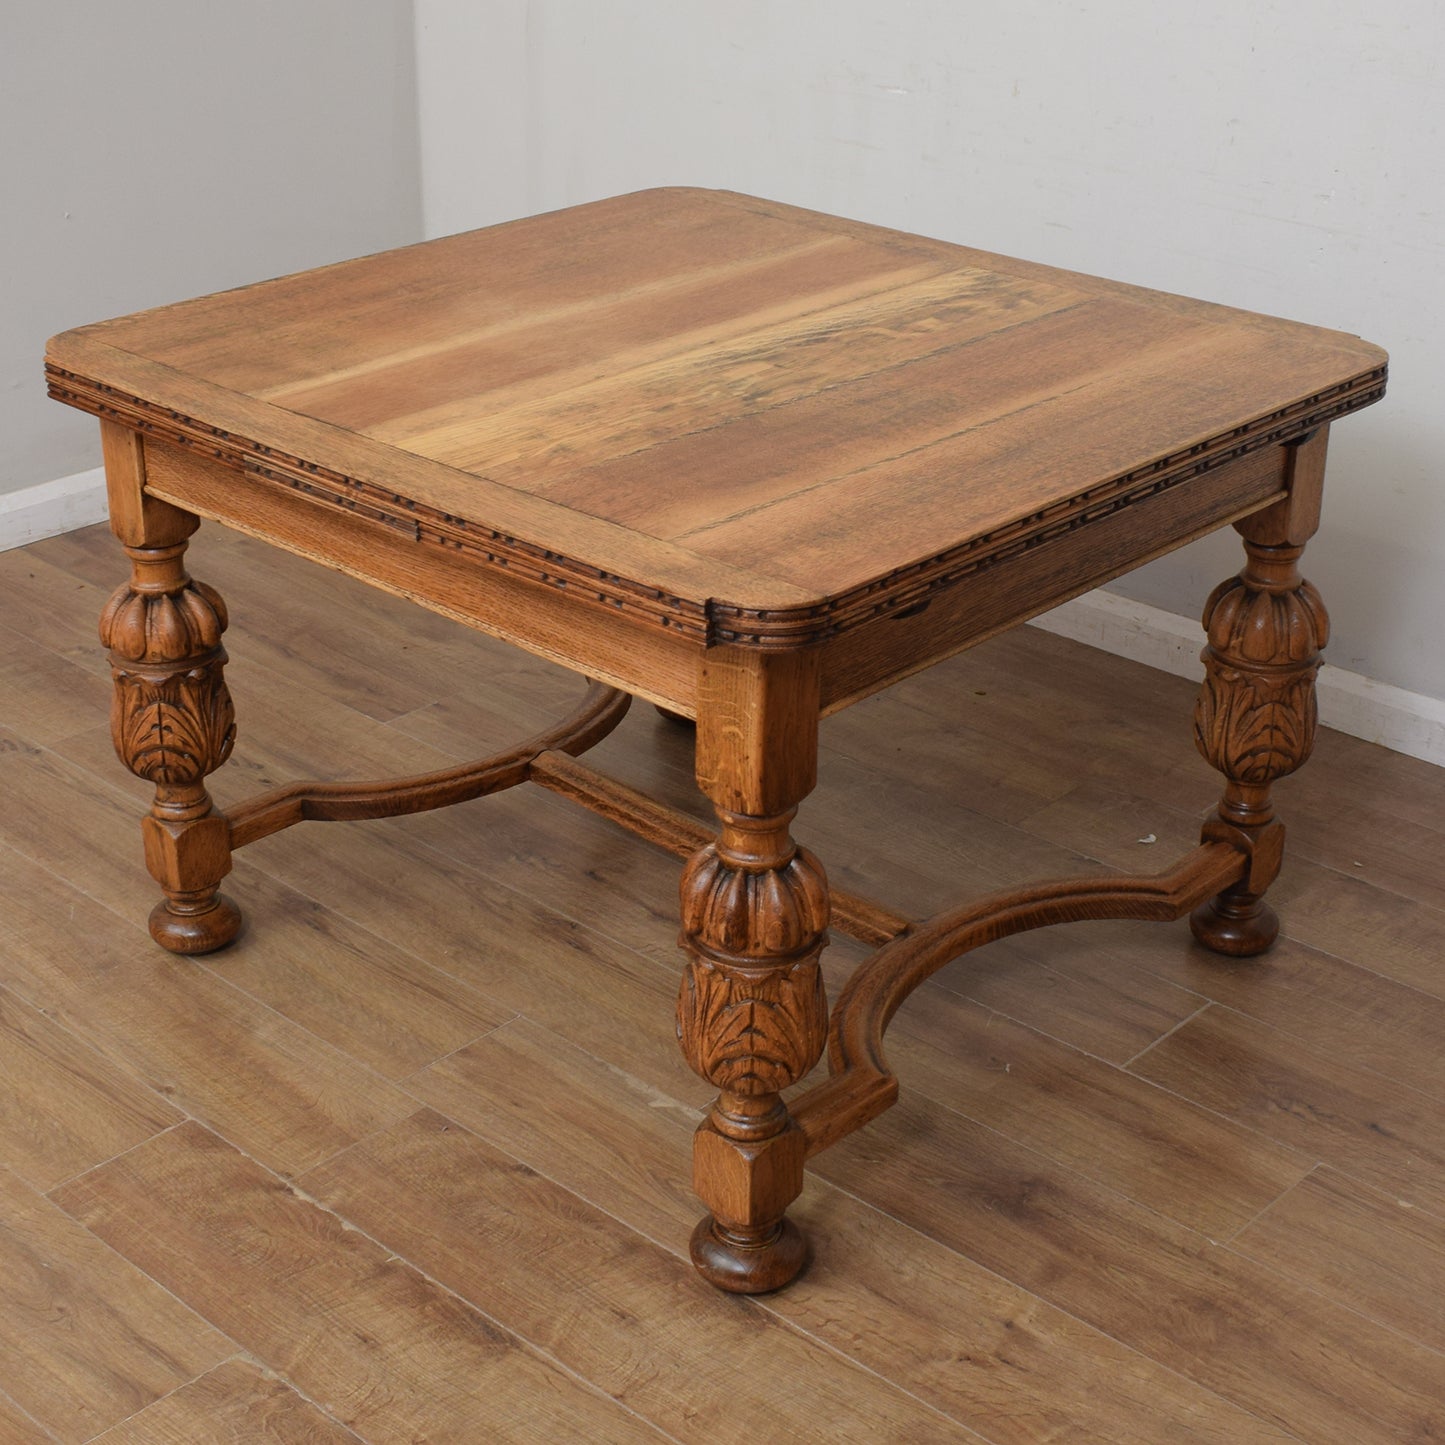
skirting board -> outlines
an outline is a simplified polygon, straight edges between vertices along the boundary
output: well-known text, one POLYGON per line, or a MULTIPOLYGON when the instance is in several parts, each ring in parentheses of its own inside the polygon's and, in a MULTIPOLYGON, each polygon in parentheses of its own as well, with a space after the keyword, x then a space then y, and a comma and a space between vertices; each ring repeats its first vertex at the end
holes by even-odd
MULTIPOLYGON (((1081 596, 1032 620, 1032 625, 1192 680, 1202 679, 1203 671, 1199 658, 1204 638, 1199 622, 1101 589, 1081 596)), ((1326 664, 1318 676, 1319 717, 1326 726, 1438 765, 1445 765, 1445 701, 1399 688, 1326 664)))
POLYGON ((103 468, 87 471, 0 495, 0 552, 104 520, 107 514, 103 468))

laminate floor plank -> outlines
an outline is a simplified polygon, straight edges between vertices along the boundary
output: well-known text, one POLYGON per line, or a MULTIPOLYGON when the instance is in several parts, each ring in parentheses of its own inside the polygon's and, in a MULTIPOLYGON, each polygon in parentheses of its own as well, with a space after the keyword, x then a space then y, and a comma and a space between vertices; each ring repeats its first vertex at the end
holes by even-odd
POLYGON ((105 525, 95 529, 95 545, 112 549, 123 559, 112 580, 102 587, 40 556, 34 546, 0 552, 0 615, 11 629, 109 684, 109 666, 98 633, 99 618, 111 591, 124 578, 128 564, 105 525))
MULTIPOLYGON (((495 1026, 511 1013, 403 949, 387 945, 255 866, 256 849, 241 853, 224 889, 238 901, 248 922, 236 944, 222 954, 191 964, 214 973, 386 1077, 400 1078, 495 1026)), ((141 866, 137 813, 120 794, 91 785, 91 775, 68 761, 49 754, 12 773, 13 796, 38 802, 46 795, 56 816, 56 828, 39 834, 25 827, 23 813, 0 819, 0 838, 56 871, 82 836, 96 855, 96 868, 85 870, 84 885, 101 901, 141 925, 159 891, 141 866)), ((0 781, 9 772, 0 756, 0 781)), ((331 830, 337 840, 346 824, 331 830)))
POLYGON ((144 1273, 113 1252, 43 1196, 0 1167, 0 1380, 6 1393, 60 1442, 83 1442, 235 1353, 233 1344, 144 1273))
POLYGON ((68 1178, 106 1160, 180 1121, 184 1116, 156 1094, 144 1088, 73 1033, 0 986, 0 1153, 0 1160, 40 1193, 68 1178))
POLYGON ((51 874, 7 848, 2 861, 13 897, 12 930, 0 967, 0 982, 102 1051, 114 1064, 188 1113, 205 1120, 281 1172, 296 1172, 413 1110, 408 1097, 357 1062, 236 989, 208 969, 171 956, 51 874))
POLYGON ((684 1242, 701 1212, 688 1179, 690 1136, 702 1117, 702 1109, 565 1041, 530 1019, 520 1019, 427 1068, 408 1083, 408 1090, 419 1100, 520 1160, 527 1161, 564 1187, 650 1238, 684 1242), (621 1107, 610 1111, 605 1104, 621 1098, 621 1107), (612 1124, 621 1124, 622 1133, 608 1136, 612 1124))
MULTIPOLYGON (((1011 939, 1013 948, 1036 957, 1037 965, 1077 978, 1077 988, 1097 994, 1096 1004, 1102 1008, 1106 989, 1128 1000, 1149 992, 1144 977, 1156 988, 1175 990, 1197 1008, 1208 999, 1289 1035, 1351 1067, 1371 1070, 1438 1098, 1445 1098, 1438 1060, 1445 1047, 1445 998, 1384 977, 1370 968, 1283 936, 1265 956, 1233 961, 1195 945, 1183 924, 1167 931, 1151 924, 1110 922, 1063 925, 1011 939)), ((1288 908, 1287 929, 1311 910, 1297 903, 1288 908)), ((1088 1047, 1078 1038, 1061 1034, 1078 1047, 1088 1047)), ((952 980, 949 969, 939 979, 952 980)))
POLYGON ((360 1445, 359 1438, 304 1399, 284 1381, 239 1357, 226 1362, 98 1436, 92 1445, 252 1445, 259 1440, 280 1445, 360 1445))
MULTIPOLYGON (((1299 781, 1317 799, 1336 799, 1335 822, 1343 810, 1363 806, 1375 811, 1382 808, 1414 824, 1423 824, 1438 833, 1445 833, 1445 770, 1438 765, 1391 750, 1385 746, 1325 729, 1326 749, 1319 760, 1312 756, 1299 781), (1322 776, 1314 775, 1319 762, 1322 776)), ((1329 827, 1329 815, 1323 815, 1321 825, 1329 827)), ((1445 847, 1445 840, 1435 846, 1445 847)))
MULTIPOLYGON (((1004 1445, 1086 1438, 1125 1445, 1170 1441, 1292 1441, 1293 1433, 1266 1423, 971 1261, 966 1252, 944 1247, 812 1175, 794 1214, 815 1240, 816 1258, 808 1273, 789 1290, 751 1305, 788 1322, 1004 1445)), ((699 1208, 679 1171, 698 1113, 519 1020, 427 1070, 412 1083, 415 1091, 445 1115, 680 1257, 699 1208)))
MULTIPOLYGON (((1346 959, 1385 977, 1440 998, 1445 998, 1445 971, 1440 964, 1445 955, 1445 910, 1377 887, 1362 880, 1322 868, 1296 871, 1299 888, 1288 900, 1288 910, 1280 909, 1286 934, 1321 951, 1346 959)), ((1437 860, 1445 856, 1443 849, 1432 854, 1437 860)))
POLYGON ((1017 747, 1001 746, 999 739, 973 730, 959 722, 944 730, 918 703, 918 698, 938 689, 965 708, 967 697, 977 695, 973 673, 974 654, 965 653, 944 663, 930 675, 907 680, 827 718, 822 724, 820 746, 843 755, 889 779, 911 783, 920 778, 948 779, 948 796, 967 800, 968 808, 1000 822, 1013 825, 1077 785, 1077 770, 1017 747))
POLYGON ((1445 1113, 1438 1101, 1382 1076, 1347 1067, 1327 1054, 1314 1052, 1290 1036, 1214 1004, 1149 1049, 1130 1065, 1131 1071, 1284 1144, 1293 1147, 1355 1179, 1445 1216, 1445 1113))
POLYGON ((1201 814, 1165 805, 1156 799, 1125 792, 1106 781, 1091 780, 1078 785, 1024 819, 1018 825, 1028 832, 1123 872, 1145 874, 1159 871, 1199 842, 1201 814))
POLYGON ((0 1393, 0 1445, 54 1445, 57 1437, 42 1426, 5 1394, 0 1393))
POLYGON ((1201 814, 1217 800, 1221 782, 1195 750, 1191 721, 1196 685, 1025 625, 1002 634, 919 677, 908 696, 931 725, 946 733, 959 726, 986 738, 1007 753, 1025 755, 1035 765, 1081 780, 1113 785, 1186 813, 1201 814))
POLYGON ((292 1189, 201 1126, 189 1122, 56 1191, 62 1207, 123 1255, 196 1308, 363 1439, 465 1442, 487 1439, 634 1441, 666 1438, 544 1359, 471 1307, 292 1189))
POLYGON ((0 695, 5 698, 4 723, 34 743, 49 744, 93 727, 96 719, 105 717, 109 705, 110 683, 94 672, 69 661, 15 629, 18 619, 8 612, 0 617, 0 695))
MULTIPOLYGON (((310 848, 296 832, 278 835, 256 849, 256 863, 294 880, 327 910, 351 921, 391 946, 410 949, 462 988, 487 1000, 489 1009, 522 1012, 623 1068, 700 1105, 714 1092, 688 1069, 676 1044, 673 1019, 681 965, 642 957, 625 945, 553 911, 538 895, 546 890, 518 891, 415 841, 416 830, 393 822, 334 827, 324 848, 310 848)), ((607 854, 653 852, 638 845, 619 845, 614 836, 607 854)), ((676 954, 676 921, 662 933, 667 952, 676 954)), ((584 877, 590 870, 585 853, 572 859, 584 877)), ((474 811, 479 833, 496 835, 474 811)), ((583 882, 577 892, 590 896, 599 891, 583 882)), ((259 934, 267 923, 258 917, 253 929, 259 934)))
POLYGON ((812 1161, 815 1173, 1170 1368, 1315 1445, 1394 1445, 1435 1440, 1445 1426, 1445 1358, 1174 1222, 1163 1218, 924 1098, 906 1096, 891 1112, 812 1161))
POLYGON ((690 1265, 440 1115, 425 1110, 324 1164, 300 1181, 307 1192, 599 1388, 679 1440, 705 1442, 752 1433, 793 1440, 980 1440, 979 1436, 784 1326, 767 1312, 711 1291, 693 1276, 690 1265), (672 1367, 659 1371, 656 1361, 665 1354, 672 1367))
MULTIPOLYGON (((1203 996, 1144 970, 1111 964, 1092 972, 1074 967, 1072 954, 1055 954, 1045 963, 1030 956, 1028 938, 995 941, 945 966, 933 978, 937 986, 1025 1024, 1080 1051, 1122 1065, 1188 1017, 1206 1002, 1203 996)), ((1175 940, 1154 930, 1155 949, 1169 949, 1175 940)))
POLYGON ((1445 1354, 1445 1217, 1426 1213, 1322 1166, 1255 1219, 1234 1239, 1232 1247, 1272 1268, 1288 1274, 1445 1354))
POLYGON ((98 588, 112 590, 124 579, 125 567, 121 567, 117 576, 116 554, 117 542, 105 521, 43 539, 16 550, 18 565, 22 565, 22 559, 34 559, 60 569, 98 588))
POLYGON ((405 820, 407 846, 420 845, 417 855, 445 861, 446 866, 487 881, 489 888, 524 898, 576 927, 609 939, 671 969, 681 968, 677 939, 679 859, 619 834, 616 826, 569 801, 552 795, 527 797, 516 790, 458 808, 405 820))
POLYGON ((1314 1159, 1241 1127, 1161 1089, 1132 1087, 1130 1073, 1080 1053, 970 1002, 931 995, 910 1001, 908 1026, 890 1031, 887 1054, 904 1090, 919 1092, 1140 1203, 1212 1237, 1229 1237, 1309 1172, 1314 1159))
POLYGON ((227 888, 257 922, 223 953, 199 961, 215 974, 388 1079, 399 1080, 506 1021, 514 1013, 417 954, 389 943, 243 859, 227 888))
POLYGON ((1290 844, 1297 853, 1345 875, 1355 877, 1378 888, 1436 908, 1445 907, 1445 875, 1439 865, 1445 853, 1445 837, 1438 822, 1418 821, 1391 808, 1358 799, 1341 799, 1324 792, 1313 777, 1309 786, 1301 786, 1279 806, 1288 824, 1290 844), (1340 827, 1342 810, 1348 826, 1340 827))

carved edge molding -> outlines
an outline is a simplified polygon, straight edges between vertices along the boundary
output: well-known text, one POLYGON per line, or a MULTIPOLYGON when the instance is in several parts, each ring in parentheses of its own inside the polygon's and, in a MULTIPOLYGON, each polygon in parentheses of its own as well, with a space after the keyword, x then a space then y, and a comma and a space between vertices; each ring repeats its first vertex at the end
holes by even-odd
POLYGON ((626 612, 635 619, 705 642, 709 632, 706 606, 633 581, 492 528, 423 505, 383 486, 347 476, 48 363, 45 368, 50 397, 242 472, 255 481, 302 494, 314 502, 340 507, 366 521, 388 527, 414 542, 462 553, 540 584, 574 592, 596 607, 626 612))
POLYGON ((543 585, 570 590, 590 606, 623 612, 633 619, 707 645, 724 643, 766 650, 784 650, 811 645, 871 621, 924 606, 940 589, 1265 447, 1286 442, 1382 398, 1388 369, 1377 367, 1294 404, 1100 484, 1072 498, 825 601, 798 607, 751 608, 715 599, 703 603, 680 598, 477 523, 420 504, 385 487, 335 472, 46 362, 48 391, 55 399, 205 456, 263 483, 285 488, 397 531, 415 542, 460 552, 543 585))
POLYGON ((896 616, 927 605, 934 594, 970 576, 1264 448, 1300 439, 1320 426, 1382 399, 1388 372, 1383 365, 1311 397, 1092 488, 1087 491, 905 569, 901 569, 814 607, 756 610, 714 601, 711 607, 714 641, 768 650, 811 644, 884 616, 896 616))

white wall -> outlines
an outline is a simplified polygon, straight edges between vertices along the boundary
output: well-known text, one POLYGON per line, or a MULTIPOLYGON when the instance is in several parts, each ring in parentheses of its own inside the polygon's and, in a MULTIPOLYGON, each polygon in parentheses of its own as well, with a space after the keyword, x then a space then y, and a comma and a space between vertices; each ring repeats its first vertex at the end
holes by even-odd
MULTIPOLYGON (((1385 403, 1336 427, 1325 525, 1306 559, 1337 619, 1332 662, 1433 698, 1445 698, 1445 305, 1445 9, 1435 0, 1216 0, 1209 4, 1148 0, 634 0, 416 0, 423 187, 427 232, 432 235, 664 182, 729 187, 1057 264, 1359 333, 1393 351, 1392 393, 1385 403)), ((1116 582, 1115 591, 1194 615, 1211 585, 1239 565, 1233 537, 1212 538, 1116 582)))
POLYGON ((0 451, 0 495, 97 465, 99 453, 95 420, 46 399, 41 370, 45 338, 68 327, 412 240, 421 235, 411 0, 246 0, 238 5, 179 0, 0 0, 0 451))

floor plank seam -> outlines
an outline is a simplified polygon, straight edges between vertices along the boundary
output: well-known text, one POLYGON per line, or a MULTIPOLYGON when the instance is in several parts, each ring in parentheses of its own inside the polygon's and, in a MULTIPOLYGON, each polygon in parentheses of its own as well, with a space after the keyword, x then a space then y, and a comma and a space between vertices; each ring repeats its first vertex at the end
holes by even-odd
POLYGON ((1128 1059, 1115 1066, 1123 1072, 1129 1073, 1136 1062, 1151 1050, 1161 1044, 1179 1030, 1212 1007, 1217 1006, 1213 1000, 1205 998, 1204 1002, 1185 1018, 1179 1021, 1128 1059))
MULTIPOLYGON (((56 1210, 68 1219, 90 1239, 109 1254, 121 1261, 130 1269, 134 1270, 152 1286, 181 1307, 189 1316, 201 1320, 223 1340, 231 1346, 234 1355, 243 1352, 239 1343, 194 1305, 177 1294, 153 1275, 136 1264, 124 1254, 79 1220, 51 1196, 63 1186, 56 1185, 53 1190, 41 1196, 56 1210)), ((182 1127, 187 1123, 196 1122, 186 1118, 125 1150, 105 1163, 112 1164, 129 1154, 182 1127)), ((80 1179, 105 1165, 98 1165, 91 1169, 83 1171, 73 1178, 80 1179)), ((183 1383, 188 1384, 202 1376, 198 1375, 183 1383)))
MULTIPOLYGON (((479 1141, 489 1149, 512 1160, 561 1191, 592 1208, 627 1232, 666 1255, 686 1265, 688 1253, 674 1241, 659 1238, 624 1219, 585 1192, 559 1179, 534 1162, 526 1159, 501 1143, 454 1119, 435 1106, 418 1100, 419 1107, 444 1119, 449 1127, 479 1141)), ((740 1309, 756 1309, 776 1320, 791 1332, 838 1359, 877 1380, 889 1390, 912 1400, 932 1413, 966 1430, 988 1445, 996 1445, 974 1426, 950 1413, 798 1324, 762 1297, 739 1297, 734 1301, 740 1309)), ((431 1275, 408 1258, 354 1224, 341 1212, 320 1203, 304 1191, 304 1185, 293 1179, 290 1185, 306 1198, 340 1219, 347 1227, 365 1235, 390 1255, 432 1280, 431 1275)), ((680 1158, 685 1157, 685 1142, 692 1132, 679 1122, 680 1158)), ((485 1313, 476 1302, 444 1285, 439 1285, 465 1303, 485 1313)), ((488 1314, 498 1326, 522 1339, 526 1337, 488 1314)), ((346 1149, 358 1147, 368 1142, 363 1138, 346 1149)), ((325 1162, 329 1163, 348 1150, 342 1150, 325 1162)), ((596 1060, 606 1068, 616 1070, 604 1060, 596 1060)), ((835 1187, 815 1178, 814 1182, 830 1188, 835 1187)), ((369 1139, 388 1132, 383 1128, 369 1139)))
POLYGON ((184 1109, 156 1091, 152 1090, 158 1098, 162 1098, 182 1115, 180 1119, 155 1131, 144 1139, 138 1140, 106 1159, 95 1162, 38 1192, 48 1199, 67 1187, 94 1172, 117 1162, 135 1150, 149 1144, 189 1122, 203 1123, 184 1109))
MULTIPOLYGON (((1283 918, 1282 937, 1299 946, 1336 961, 1350 968, 1399 988, 1406 989, 1434 1003, 1445 1002, 1445 983, 1439 993, 1426 988, 1415 982, 1396 977, 1370 965, 1348 957, 1320 944, 1299 938, 1289 932, 1288 927, 1289 920, 1287 912, 1283 918)), ((1410 899, 1411 904, 1440 914, 1442 929, 1445 929, 1445 910, 1416 899, 1410 899)), ((1374 884, 1364 883, 1366 887, 1374 888, 1374 884)))
MULTIPOLYGON (((1316 1056, 1327 1057, 1319 1041, 1311 1036, 1272 1019, 1263 1019, 1239 1006, 1239 1000, 1228 1004, 1213 999, 1212 1006, 1234 1014, 1297 1042, 1300 1046, 1316 1056)), ((1417 1084, 1369 1064, 1350 1058, 1348 1068, 1384 1081, 1395 1087, 1408 1091, 1440 1107, 1445 1107, 1445 1087, 1437 1094, 1423 1089, 1417 1084)), ((1395 980, 1385 979, 1383 975, 1377 975, 1387 982, 1396 984, 1395 980)), ((1434 999, 1434 995, 1423 993, 1424 997, 1434 999)), ((1368 1006, 1363 1004, 1357 1012, 1361 1012, 1368 1006)), ((1410 985, 1397 984, 1403 988, 1410 985)))
MULTIPOLYGON (((202 970, 239 996, 247 999, 282 1024, 282 1032, 293 1029, 305 1035, 310 1042, 324 1052, 346 1060, 353 1067, 364 1071, 386 1089, 395 1089, 395 1085, 367 1062, 348 1053, 265 1001, 249 993, 227 977, 220 966, 209 965, 203 956, 194 958, 176 958, 171 961, 181 968, 190 965, 202 970)), ((104 1041, 85 1031, 67 1025, 75 1033, 132 1078, 176 1108, 221 1137, 227 1137, 204 1117, 191 1113, 134 1072, 125 1059, 115 1054, 104 1041)), ((45 1008, 31 1000, 26 999, 37 1011, 46 1012, 45 1008)), ((0 842, 0 850, 9 846, 0 842)), ((103 906, 102 900, 92 899, 103 906)))
MULTIPOLYGON (((540 906, 549 914, 592 936, 598 937, 643 959, 654 967, 665 967, 659 960, 625 940, 563 910, 550 905, 539 905, 522 890, 507 882, 495 873, 425 840, 412 840, 415 845, 445 859, 453 865, 485 878, 496 887, 534 906, 540 906)), ((679 951, 678 974, 680 978, 683 958, 679 951)), ((647 846, 639 843, 638 848, 647 846)))
POLYGON ((59 1437, 37 1420, 35 1416, 26 1410, 5 1391, 0 1390, 0 1400, 33 1427, 45 1440, 58 1443, 59 1437))
POLYGON ((1270 1200, 1252 1216, 1227 1236, 1211 1242, 1233 1249, 1241 1235, 1251 1228, 1268 1213, 1318 1174, 1323 1165, 1320 1161, 1316 1161, 1309 1171, 1270 1200))
MULTIPOLYGON (((388 1260, 400 1263, 442 1293, 485 1320, 498 1331, 597 1398, 605 1400, 676 1445, 686 1445, 653 1421, 616 1396, 610 1394, 536 1343, 472 1300, 390 1246, 334 1208, 313 1195, 299 1182, 304 1174, 289 1179, 267 1170, 299 1199, 336 1220, 347 1231, 363 1238, 378 1248, 388 1260)), ((342 1150, 311 1168, 318 1168, 347 1151, 342 1150)), ((366 1141, 358 1140, 346 1148, 354 1148, 366 1141)), ((455 1127, 469 1133, 463 1126, 448 1120, 455 1127)))
MULTIPOLYGON (((1217 1245, 1220 1249, 1275 1277, 1289 1281, 1296 1287, 1304 1290, 1329 1306, 1355 1318, 1367 1321, 1373 1326, 1426 1352, 1442 1361, 1442 1379, 1445 1379, 1445 1350, 1422 1339, 1418 1336, 1353 1304, 1344 1297, 1326 1292, 1317 1285, 1254 1256, 1230 1243, 1217 1245)), ((1442 1402, 1437 1398, 1428 1403, 1438 1408, 1442 1402)))
POLYGON ((148 937, 143 925, 131 919, 97 895, 89 891, 72 879, 57 873, 41 858, 7 841, 0 841, 0 852, 6 851, 14 853, 64 885, 67 889, 72 890, 112 915, 126 932, 134 937, 148 937))
MULTIPOLYGON (((587 937, 601 939, 646 963, 649 967, 666 970, 661 962, 625 940, 599 929, 595 925, 541 902, 487 870, 421 839, 409 839, 406 849, 432 853, 455 867, 478 877, 524 903, 530 908, 576 929, 587 937)), ((407 944, 386 939, 345 909, 325 903, 286 878, 284 869, 271 869, 255 859, 250 859, 251 864, 269 877, 307 898, 346 923, 434 969, 449 980, 471 989, 496 1007, 505 1011, 509 1008, 462 974, 453 971, 407 944)), ((680 960, 677 977, 681 972, 680 960)))
MULTIPOLYGON (((1115 1070, 1123 1071, 1129 1061, 1122 1062, 1091 1050, 1061 1035, 997 1006, 942 979, 929 980, 954 997, 992 1014, 1074 1053, 1115 1070)), ((916 1038, 922 1037, 908 1028, 907 1004, 895 1018, 904 1030, 916 1038)), ((1056 977, 1064 978, 1071 977, 1058 969, 1052 969, 1036 960, 1032 960, 1042 969, 1056 977)), ((1150 1047, 1189 1020, 1182 1019, 1145 1048, 1150 1047)), ((1197 994, 1202 1000, 1196 1014, 1210 1001, 1197 994)), ((926 998, 927 983, 919 992, 926 998)))
MULTIPOLYGON (((1202 1242, 1211 1245, 1221 1244, 1204 1231, 1142 1199, 1136 1198, 1120 1187, 1086 1173, 1066 1160, 1058 1158, 1037 1145, 1011 1135, 1003 1129, 931 1094, 924 1087, 910 1086, 906 1078, 899 1081, 911 1097, 923 1100, 936 1109, 963 1120, 1046 1162, 1053 1170, 1065 1172, 1095 1189, 1102 1190, 1153 1216, 1187 1232, 1202 1242)), ((1140 1076, 1131 1075, 1194 1108, 1232 1124, 1236 1122, 1203 1107, 1185 1096, 1175 1094, 1140 1076)), ((1291 1147, 1270 1139, 1271 1143, 1284 1148, 1291 1147)), ((1256 1130, 1250 1130, 1264 1138, 1270 1137, 1256 1130)))
MULTIPOLYGON (((1326 1062, 1333 1062, 1330 1055, 1320 1049, 1318 1045, 1307 1037, 1296 1034, 1269 1021, 1258 1019, 1234 1005, 1210 1000, 1208 1007, 1247 1021, 1280 1036, 1294 1040, 1307 1052, 1316 1058, 1326 1062)), ((1351 1061, 1345 1066, 1350 1070, 1371 1075, 1388 1082, 1392 1087, 1414 1096, 1425 1104, 1437 1109, 1440 1105, 1440 1100, 1435 1096, 1406 1081, 1400 1080, 1375 1069, 1351 1061)), ((1132 1073, 1132 1064, 1158 1044, 1164 1042, 1166 1035, 1157 1040, 1123 1067, 1132 1073)), ((1207 1109, 1207 1106, 1191 1100, 1198 1107, 1207 1109)), ((1202 1013, 1206 1010, 1202 1009, 1196 1012, 1202 1013)), ((1164 1092, 1174 1092, 1166 1088, 1164 1092)), ((1213 1114, 1219 1111, 1208 1110, 1213 1114)), ((1246 1124, 1240 1127, 1253 1127, 1246 1124)), ((1165 1087, 1155 1083, 1156 1087, 1165 1087)))
POLYGON ((862 1208, 887 1218, 904 1230, 967 1261, 973 1268, 1066 1318, 1093 1334, 1110 1341, 1120 1349, 1185 1383, 1190 1387, 1272 1428, 1284 1430, 1290 1439, 1300 1441, 1300 1445, 1311 1445, 1304 1438, 1260 1415, 1245 1405, 1169 1363, 1161 1360, 1057 1300, 1040 1293, 895 1214, 843 1184, 814 1175, 809 1174, 816 1182, 853 1200, 862 1208))
MULTIPOLYGON (((392 1089, 400 1088, 400 1083, 360 1057, 312 1030, 268 1001, 261 995, 228 977, 225 970, 226 953, 220 952, 215 954, 198 956, 186 961, 197 965, 214 978, 222 982, 266 1011, 284 1020, 288 1026, 302 1030, 312 1039, 348 1060, 351 1064, 366 1071, 392 1089)), ((465 1048, 494 1032, 501 1023, 483 1031, 460 1046, 465 1048)), ((493 1005, 500 1011, 506 1011, 505 1006, 473 987, 471 991, 478 993, 488 1005, 493 1005)), ((347 919, 355 926, 364 930, 368 937, 385 946, 387 941, 353 920, 347 919)), ((428 960, 412 952, 411 957, 426 966, 433 967, 428 960)), ((302 896, 324 908, 321 902, 298 890, 302 896)), ((451 975, 443 974, 454 982, 466 984, 466 980, 455 978, 451 975)), ((438 1060, 428 1060, 420 1069, 425 1069, 438 1060)), ((447 1054, 439 1057, 448 1057, 459 1050, 449 1050, 447 1054)), ((501 1022, 511 1022, 510 1018, 501 1022)), ((421 1070, 413 1070, 413 1074, 421 1070)))
MULTIPOLYGON (((275 1181, 285 1190, 309 1206, 333 1218, 344 1231, 358 1235, 374 1245, 387 1259, 397 1261, 438 1290, 459 1303, 467 1310, 481 1317, 502 1334, 582 1386, 590 1395, 607 1400, 669 1440, 675 1439, 620 1400, 615 1398, 551 1356, 549 1352, 538 1346, 476 1304, 388 1246, 339 1212, 308 1192, 298 1181, 300 1176, 288 1177, 267 1166, 253 1155, 202 1120, 180 1122, 161 1133, 168 1133, 183 1126, 184 1122, 193 1122, 224 1142, 259 1171, 275 1181)), ((283 1367, 270 1361, 232 1338, 197 1306, 176 1295, 147 1271, 139 1270, 145 1278, 183 1306, 189 1313, 205 1321, 210 1328, 231 1344, 236 1355, 244 1356, 257 1362, 269 1373, 290 1382, 283 1367)), ((134 1269, 140 1270, 130 1259, 87 1228, 86 1233, 97 1240, 111 1253, 134 1269)), ((319 1168, 340 1154, 363 1143, 366 1139, 358 1139, 307 1169, 319 1168)), ((158 1134, 115 1157, 119 1159, 151 1142, 158 1134)), ((384 1126, 365 1138, 386 1132, 384 1126)), ((316 1406, 329 1416, 331 1412, 323 1406, 316 1406)), ((298 1390, 309 1403, 317 1404, 298 1390)), ((347 1431, 352 1428, 342 1422, 347 1431)), ((62 1210, 70 1218, 75 1218, 62 1210)))
MULTIPOLYGON (((238 1347, 237 1352, 190 1379, 179 1383, 172 1388, 159 1395, 128 1415, 114 1421, 88 1439, 86 1445, 98 1440, 103 1440, 105 1436, 193 1385, 215 1369, 248 1358, 238 1347)), ((162 1288, 152 1275, 142 1271, 147 1279, 162 1288)))

